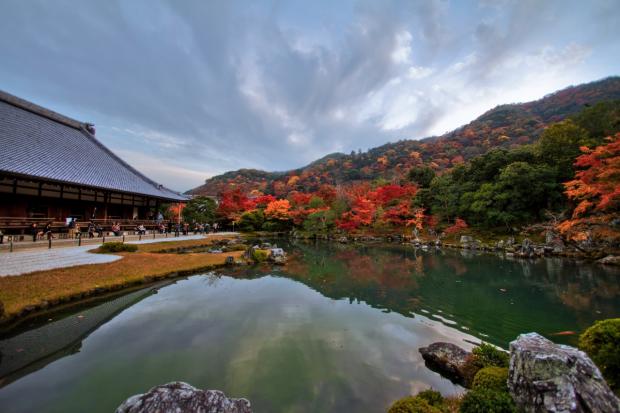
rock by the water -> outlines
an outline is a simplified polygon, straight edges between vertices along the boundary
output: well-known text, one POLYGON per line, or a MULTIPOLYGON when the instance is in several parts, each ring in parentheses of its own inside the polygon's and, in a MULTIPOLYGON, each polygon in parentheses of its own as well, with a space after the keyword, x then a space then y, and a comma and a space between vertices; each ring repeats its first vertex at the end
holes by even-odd
POLYGON ((474 241, 473 237, 465 235, 462 235, 459 240, 460 244, 468 244, 473 242, 474 241))
POLYGON ((466 379, 466 374, 465 367, 468 359, 471 355, 471 353, 452 343, 441 342, 437 342, 425 347, 420 348, 419 351, 426 362, 429 368, 455 381, 463 383, 466 379))
POLYGON ((521 334, 516 340, 510 343, 511 356, 508 383, 511 394, 520 409, 529 412, 585 413, 590 412, 620 412, 620 403, 603 378, 599 370, 585 353, 569 346, 558 345, 535 333, 521 334))
POLYGON ((164 413, 168 412, 181 413, 189 412, 196 413, 251 413, 252 411, 249 400, 243 399, 228 399, 223 392, 215 390, 201 390, 183 382, 173 382, 152 388, 146 393, 130 397, 117 408, 116 413, 144 413, 159 412, 164 413))
POLYGON ((608 265, 616 265, 620 266, 620 256, 617 256, 609 255, 597 261, 598 263, 608 265))
POLYGON ((275 264, 285 264, 287 260, 286 255, 286 254, 282 248, 272 248, 271 250, 270 248, 269 260, 275 264))

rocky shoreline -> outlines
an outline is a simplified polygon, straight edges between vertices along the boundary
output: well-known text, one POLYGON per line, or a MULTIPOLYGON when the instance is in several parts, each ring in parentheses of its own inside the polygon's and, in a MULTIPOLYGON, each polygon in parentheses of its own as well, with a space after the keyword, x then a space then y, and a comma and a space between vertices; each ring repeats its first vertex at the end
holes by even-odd
POLYGON ((345 244, 354 243, 398 243, 412 246, 424 250, 442 248, 465 250, 474 252, 499 253, 508 257, 525 258, 557 257, 588 260, 597 262, 604 265, 613 265, 620 266, 620 248, 593 245, 585 242, 580 245, 568 245, 556 236, 548 236, 544 243, 537 243, 526 237, 519 242, 513 237, 509 237, 492 242, 485 242, 468 235, 462 235, 457 242, 446 242, 439 238, 431 239, 395 234, 378 236, 374 235, 310 235, 294 231, 287 235, 294 239, 315 239, 345 244))

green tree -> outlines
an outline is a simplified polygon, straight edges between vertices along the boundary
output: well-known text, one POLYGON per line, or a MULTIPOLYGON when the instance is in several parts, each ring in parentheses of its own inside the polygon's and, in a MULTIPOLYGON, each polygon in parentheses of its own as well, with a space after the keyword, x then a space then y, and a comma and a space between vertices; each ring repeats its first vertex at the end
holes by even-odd
POLYGON ((186 205, 182 212, 183 219, 187 222, 198 222, 203 223, 212 222, 215 220, 215 216, 217 205, 215 201, 209 197, 199 196, 191 199, 186 205))
POLYGON ((600 102, 593 106, 585 109, 578 114, 572 117, 572 120, 579 126, 587 131, 589 135, 596 142, 591 142, 592 146, 597 146, 603 143, 602 138, 612 136, 620 130, 620 100, 600 102))
POLYGON ((325 233, 330 231, 334 229, 336 215, 334 211, 330 210, 326 210, 322 211, 319 211, 309 214, 303 224, 304 230, 311 233, 325 233))
POLYGON ((421 188, 428 188, 436 174, 433 169, 427 166, 423 166, 419 167, 415 167, 410 170, 407 175, 407 179, 412 182, 417 184, 421 188))
POLYGON ((557 169, 558 173, 558 178, 562 181, 569 179, 573 176, 573 170, 572 166, 575 158, 580 154, 580 146, 589 146, 592 142, 587 131, 575 123, 571 120, 565 120, 565 121, 554 124, 547 128, 542 134, 538 143, 538 148, 541 160, 550 165, 554 165, 557 169))
POLYGON ((239 230, 244 231, 256 231, 260 230, 265 222, 265 217, 262 209, 257 209, 255 210, 249 211, 242 214, 239 220, 238 225, 239 230))

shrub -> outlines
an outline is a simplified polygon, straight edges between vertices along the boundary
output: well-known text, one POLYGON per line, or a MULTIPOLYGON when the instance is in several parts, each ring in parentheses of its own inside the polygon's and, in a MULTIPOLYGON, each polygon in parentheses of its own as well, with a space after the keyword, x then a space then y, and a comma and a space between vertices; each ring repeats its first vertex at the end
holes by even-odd
POLYGON ((253 249, 251 254, 251 258, 256 262, 258 263, 263 262, 267 260, 269 255, 269 252, 265 250, 255 249, 253 249))
POLYGON ((471 387, 476 374, 482 369, 486 367, 500 367, 507 368, 509 363, 509 354, 497 348, 490 344, 483 343, 472 350, 472 354, 465 363, 462 369, 462 373, 465 387, 471 387))
POLYGON ((472 388, 475 390, 481 390, 486 389, 490 390, 507 392, 508 369, 507 368, 491 366, 483 368, 477 372, 474 379, 472 388))
POLYGON ((429 404, 427 400, 417 397, 409 396, 404 398, 397 401, 389 408, 388 413, 441 413, 440 409, 429 404))
POLYGON ((516 407, 510 395, 506 392, 500 392, 483 389, 469 391, 463 398, 459 411, 461 413, 516 413, 516 407))
POLYGON ((102 244, 95 252, 104 253, 129 252, 134 252, 138 250, 138 246, 134 244, 128 244, 120 242, 108 242, 102 244))
POLYGON ((222 248, 222 250, 227 252, 232 251, 244 251, 247 249, 247 245, 241 244, 231 244, 233 245, 228 245, 222 248))
POLYGON ((509 363, 509 354, 501 350, 490 344, 486 343, 482 343, 481 345, 477 347, 472 350, 476 363, 483 368, 492 366, 499 367, 508 367, 509 363))
POLYGON ((600 370, 609 385, 616 393, 620 393, 620 318, 596 321, 595 324, 587 329, 579 338, 579 348, 587 353, 600 370))
POLYGON ((427 389, 417 394, 416 397, 427 401, 429 405, 439 407, 444 403, 444 399, 440 392, 431 389, 427 389))

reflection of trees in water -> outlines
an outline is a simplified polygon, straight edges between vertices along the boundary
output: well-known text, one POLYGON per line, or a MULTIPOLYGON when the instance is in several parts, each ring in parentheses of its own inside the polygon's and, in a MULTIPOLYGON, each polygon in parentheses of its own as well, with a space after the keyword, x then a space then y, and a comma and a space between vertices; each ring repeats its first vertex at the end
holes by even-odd
MULTIPOLYGON (((471 330, 491 334, 490 341, 503 345, 523 331, 537 330, 544 335, 563 330, 584 328, 599 318, 616 316, 620 310, 620 287, 617 282, 620 271, 596 265, 555 258, 529 260, 499 255, 447 250, 415 250, 412 246, 396 244, 366 245, 298 242, 286 247, 290 258, 285 268, 278 270, 285 276, 300 281, 330 298, 363 301, 376 308, 385 309, 408 316, 423 309, 436 314, 441 311, 442 316, 451 317, 460 325, 467 326, 471 330)), ((268 266, 251 269, 235 270, 250 277, 276 273, 268 266)))
POLYGON ((317 247, 302 243, 296 243, 296 248, 289 252, 289 261, 286 267, 287 275, 312 287, 326 296, 336 299, 346 298, 366 302, 372 306, 397 312, 409 316, 418 303, 417 291, 419 279, 424 276, 426 266, 423 256, 411 249, 407 250, 334 244, 322 244, 317 247))
POLYGON ((579 313, 585 312, 589 315, 595 310, 605 313, 612 313, 617 304, 613 300, 620 296, 620 284, 616 281, 620 275, 620 270, 612 267, 602 266, 594 263, 574 261, 557 257, 551 257, 532 260, 512 260, 518 262, 524 275, 533 284, 537 285, 551 297, 559 300, 566 306, 571 308, 579 313))

